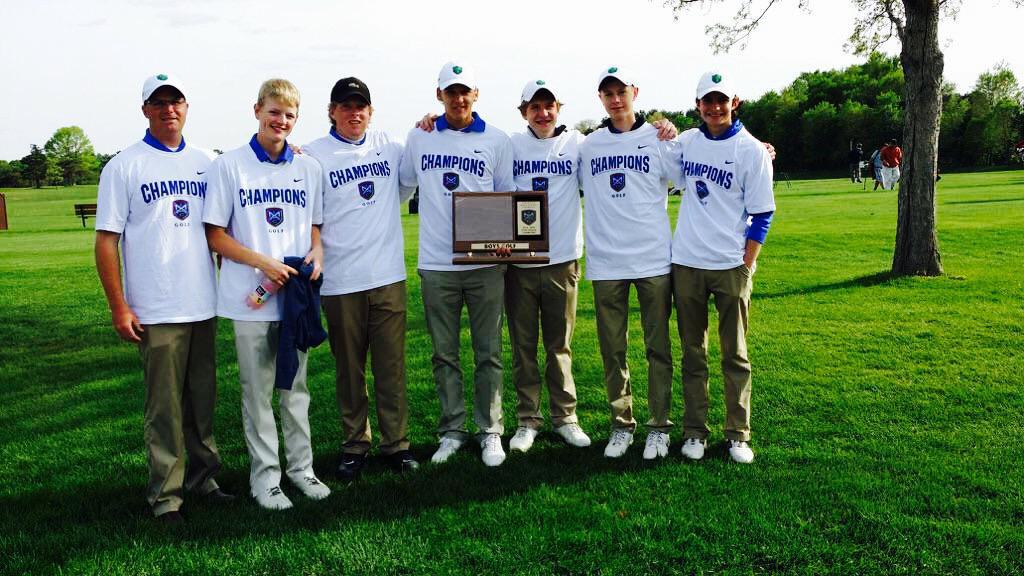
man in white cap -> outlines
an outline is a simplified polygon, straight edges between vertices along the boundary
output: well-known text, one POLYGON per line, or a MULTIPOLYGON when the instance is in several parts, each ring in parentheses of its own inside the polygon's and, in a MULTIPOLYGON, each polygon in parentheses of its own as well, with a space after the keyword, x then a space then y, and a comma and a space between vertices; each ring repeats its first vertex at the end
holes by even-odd
POLYGON ((332 126, 328 135, 303 146, 303 151, 319 161, 323 169, 324 213, 321 236, 324 252, 325 281, 320 291, 336 368, 336 394, 344 436, 341 461, 337 471, 340 480, 356 480, 364 467, 371 444, 368 395, 365 374, 368 351, 371 355, 377 419, 381 437, 379 449, 395 472, 413 471, 419 466, 409 451, 405 356, 406 310, 406 273, 399 208, 415 188, 399 188, 399 166, 404 146, 383 132, 368 129, 373 113, 370 92, 366 84, 354 76, 338 80, 332 90, 328 113, 332 126))
POLYGON ((634 112, 633 104, 639 92, 634 80, 619 66, 604 68, 597 81, 598 95, 609 117, 602 127, 588 136, 580 147, 580 176, 586 207, 585 232, 587 252, 586 277, 593 281, 598 338, 604 366, 604 379, 611 410, 612 432, 604 453, 609 459, 623 456, 632 442, 637 420, 633 418, 631 381, 626 359, 630 284, 635 287, 639 301, 648 369, 648 435, 643 455, 647 461, 666 456, 669 443, 672 364, 668 322, 671 312, 671 231, 667 211, 667 181, 677 178, 679 157, 673 142, 659 141, 656 129, 634 112))
POLYGON ((401 186, 420 188, 420 216, 418 264, 426 323, 433 342, 433 371, 441 406, 439 427, 440 444, 432 459, 435 464, 447 461, 468 439, 460 357, 460 322, 463 305, 468 309, 474 360, 474 418, 484 464, 498 467, 505 459, 500 436, 503 432, 501 397, 502 378, 501 341, 504 265, 452 265, 452 193, 456 191, 513 191, 511 142, 505 133, 486 123, 473 109, 479 93, 473 71, 462 62, 448 62, 440 70, 435 96, 445 107, 445 114, 437 120, 437 131, 427 132, 415 128, 409 133, 400 169, 401 186))
POLYGON ((213 433, 216 386, 215 340, 216 330, 216 299, 214 266, 201 222, 207 187, 205 175, 214 156, 211 152, 186 145, 182 132, 189 106, 182 83, 168 74, 158 74, 144 80, 142 112, 149 124, 143 139, 117 154, 103 169, 98 188, 95 250, 96 266, 111 311, 113 327, 123 340, 138 344, 146 393, 144 425, 149 467, 147 499, 154 515, 163 522, 178 523, 184 519, 179 510, 186 491, 223 503, 234 498, 221 491, 213 477, 222 466, 213 433), (124 253, 124 278, 122 284, 120 246, 124 253))
POLYGON ((704 454, 709 434, 707 420, 709 401, 707 351, 708 301, 712 294, 717 310, 726 413, 725 435, 732 460, 750 464, 755 456, 749 445, 750 427, 751 368, 747 351, 746 334, 756 261, 766 237, 775 207, 772 186, 772 158, 762 143, 749 134, 735 114, 741 102, 728 74, 710 71, 701 77, 696 92, 696 105, 703 122, 699 128, 688 130, 679 137, 682 159, 682 177, 685 188, 672 244, 673 284, 678 327, 683 344, 682 381, 685 395, 683 456, 698 461, 704 454))

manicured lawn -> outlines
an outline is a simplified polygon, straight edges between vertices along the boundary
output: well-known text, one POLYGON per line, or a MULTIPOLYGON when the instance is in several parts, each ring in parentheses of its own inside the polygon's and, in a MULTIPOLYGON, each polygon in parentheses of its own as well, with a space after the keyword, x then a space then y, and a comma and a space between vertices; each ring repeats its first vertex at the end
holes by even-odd
MULTIPOLYGON (((229 321, 220 322, 218 440, 225 464, 221 484, 243 497, 231 507, 188 506, 186 526, 171 530, 152 522, 144 498, 146 463, 142 437, 142 391, 137 353, 114 335, 92 261, 93 234, 73 214, 73 203, 95 201, 95 187, 6 191, 11 230, 0 232, 0 479, 0 573, 183 574, 678 574, 759 573, 1007 574, 1024 572, 1024 475, 1022 468, 1024 342, 1020 259, 1024 238, 1024 171, 945 175, 938 189, 938 222, 945 277, 891 279, 888 274, 894 236, 895 192, 866 192, 842 180, 797 181, 777 187, 778 214, 759 263, 749 337, 754 374, 753 414, 755 461, 750 467, 729 463, 721 442, 721 377, 712 374, 712 450, 704 462, 684 463, 678 452, 682 433, 675 429, 669 458, 650 467, 640 460, 644 432, 622 462, 602 458, 609 427, 590 285, 582 286, 574 351, 581 423, 596 441, 588 450, 569 449, 545 432, 528 455, 514 454, 498 469, 485 468, 476 449, 464 450, 445 466, 424 465, 417 474, 399 478, 375 461, 356 485, 333 481, 340 434, 333 389, 333 362, 325 345, 310 355, 311 422, 317 470, 335 492, 326 502, 308 502, 285 484, 297 507, 284 513, 265 513, 248 497, 248 460, 241 426, 238 376, 229 321)), ((433 450, 438 409, 415 263, 417 218, 404 215, 410 302, 408 363, 413 451, 425 464, 433 450)), ((630 356, 638 421, 646 420, 646 373, 636 302, 630 356)), ((514 431, 514 392, 506 369, 506 437, 514 431)), ((673 416, 681 419, 681 393, 676 366, 673 416)))

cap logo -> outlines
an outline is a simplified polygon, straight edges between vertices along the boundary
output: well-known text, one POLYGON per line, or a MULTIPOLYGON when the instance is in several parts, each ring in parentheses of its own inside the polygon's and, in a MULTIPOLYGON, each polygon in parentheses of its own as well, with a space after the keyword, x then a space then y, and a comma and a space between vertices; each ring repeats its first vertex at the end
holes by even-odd
POLYGON ((349 83, 348 86, 352 88, 360 88, 360 85, 356 83, 349 83))
POLYGON ((168 78, 169 77, 165 74, 160 74, 156 76, 157 79, 161 81, 166 81, 168 78))
POLYGON ((537 80, 536 83, 536 85, 541 86, 545 85, 545 81, 543 80, 537 80))
POLYGON ((607 72, 610 74, 613 74, 619 71, 617 67, 610 67, 607 72))
POLYGON ((722 78, 720 74, 716 74, 712 75, 711 79, 714 83, 718 83, 721 82, 722 78))
POLYGON ((463 68, 457 65, 452 67, 452 69, 453 73, 457 75, 462 73, 463 72, 463 68))

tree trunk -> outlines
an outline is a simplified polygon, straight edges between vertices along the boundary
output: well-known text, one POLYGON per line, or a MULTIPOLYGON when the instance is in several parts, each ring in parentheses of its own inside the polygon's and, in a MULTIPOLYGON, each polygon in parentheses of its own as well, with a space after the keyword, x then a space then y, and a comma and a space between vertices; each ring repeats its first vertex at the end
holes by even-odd
POLYGON ((905 77, 905 126, 901 145, 905 151, 898 197, 898 216, 892 271, 895 276, 916 275, 933 276, 943 274, 935 226, 936 221, 935 190, 941 105, 941 88, 944 59, 938 43, 938 25, 939 17, 938 0, 904 0, 906 21, 902 37, 901 61, 905 77))

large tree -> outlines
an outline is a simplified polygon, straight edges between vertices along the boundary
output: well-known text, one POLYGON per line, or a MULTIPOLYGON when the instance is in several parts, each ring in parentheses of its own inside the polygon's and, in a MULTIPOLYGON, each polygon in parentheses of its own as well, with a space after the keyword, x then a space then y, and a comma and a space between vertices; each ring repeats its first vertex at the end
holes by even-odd
POLYGON ((37 145, 33 144, 30 149, 30 154, 22 158, 21 162, 26 166, 23 175, 26 179, 30 180, 35 188, 40 188, 46 180, 48 169, 48 160, 44 152, 37 145))
MULTIPOLYGON (((939 126, 942 102, 942 78, 944 59, 938 40, 938 24, 941 17, 954 17, 960 0, 851 0, 859 15, 855 20, 848 48, 859 54, 868 53, 893 38, 901 43, 900 61, 905 75, 903 146, 905 153, 899 192, 896 238, 891 271, 897 275, 940 275, 942 268, 935 226, 935 182, 937 163, 939 126)), ((737 5, 732 22, 715 24, 705 27, 716 50, 726 50, 737 45, 742 47, 770 9, 782 0, 735 0, 737 5)), ((727 0, 668 0, 678 15, 691 6, 720 3, 727 0)), ((807 8, 811 0, 795 0, 800 8, 807 8)), ((1014 5, 1024 4, 1024 0, 1010 0, 1014 5)))
POLYGON ((93 168, 96 162, 95 154, 90 141, 81 128, 76 126, 58 128, 53 135, 47 142, 44 147, 47 156, 60 168, 63 179, 64 185, 74 185, 78 183, 83 175, 93 168))

